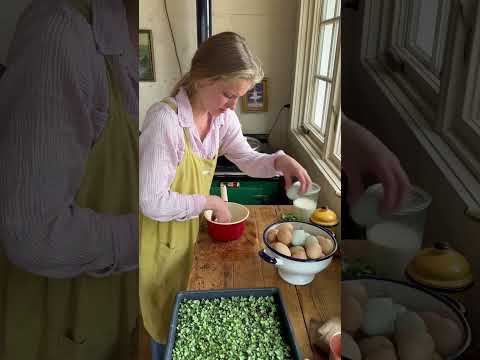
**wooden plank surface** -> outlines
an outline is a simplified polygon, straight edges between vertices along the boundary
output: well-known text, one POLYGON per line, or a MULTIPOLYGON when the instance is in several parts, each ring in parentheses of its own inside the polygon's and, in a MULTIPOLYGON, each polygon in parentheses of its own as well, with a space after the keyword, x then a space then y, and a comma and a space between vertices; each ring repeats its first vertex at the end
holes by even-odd
MULTIPOLYGON (((289 319, 293 327, 296 340, 305 359, 316 360, 323 360, 329 358, 313 347, 309 335, 310 321, 314 319, 324 321, 334 316, 340 316, 340 259, 334 259, 329 267, 315 277, 314 281, 310 284, 305 286, 294 286, 287 283, 280 278, 275 267, 262 260, 258 255, 258 251, 263 248, 263 232, 266 226, 279 220, 281 213, 294 211, 291 206, 248 206, 250 213, 245 233, 239 240, 224 243, 213 241, 207 232, 206 224, 202 220, 195 253, 195 258, 189 284, 189 290, 206 290, 210 289, 275 287, 279 288, 286 305, 289 319)), ((140 349, 139 360, 150 360, 151 356, 148 348, 148 336, 142 328, 140 339, 140 349)))

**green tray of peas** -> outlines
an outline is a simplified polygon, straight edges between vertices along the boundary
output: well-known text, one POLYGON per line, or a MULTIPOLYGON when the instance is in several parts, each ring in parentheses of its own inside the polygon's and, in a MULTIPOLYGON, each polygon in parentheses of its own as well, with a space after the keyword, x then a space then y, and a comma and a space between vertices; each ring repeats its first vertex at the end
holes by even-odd
POLYGON ((199 291, 185 291, 177 294, 171 321, 165 360, 217 360, 222 359, 257 360, 298 360, 303 359, 299 351, 279 288, 247 288, 245 289, 230 289, 199 291))

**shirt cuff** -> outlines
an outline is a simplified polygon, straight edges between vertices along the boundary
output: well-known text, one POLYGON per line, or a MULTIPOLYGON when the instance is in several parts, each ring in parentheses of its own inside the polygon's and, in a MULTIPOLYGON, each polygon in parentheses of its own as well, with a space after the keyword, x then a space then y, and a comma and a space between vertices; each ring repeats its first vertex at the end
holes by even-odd
POLYGON ((120 273, 134 270, 138 268, 139 247, 138 216, 135 214, 130 214, 128 215, 123 215, 123 219, 117 219, 121 216, 109 215, 105 216, 111 224, 111 227, 106 227, 111 229, 110 238, 112 242, 112 264, 98 271, 89 272, 88 275, 95 277, 105 277, 116 273, 120 273))
POLYGON ((283 176, 283 173, 281 171, 277 170, 275 166, 275 162, 278 157, 282 155, 286 155, 284 151, 283 150, 279 150, 273 154, 272 155, 272 167, 278 176, 283 176))
POLYGON ((208 198, 204 195, 193 195, 193 211, 191 215, 194 216, 199 216, 203 211, 204 210, 207 199, 208 198))

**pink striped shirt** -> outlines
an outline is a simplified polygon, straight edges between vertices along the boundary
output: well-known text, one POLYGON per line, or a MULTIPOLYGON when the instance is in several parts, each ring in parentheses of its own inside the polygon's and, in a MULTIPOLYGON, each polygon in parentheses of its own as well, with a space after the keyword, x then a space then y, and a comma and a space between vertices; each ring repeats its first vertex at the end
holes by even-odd
POLYGON ((253 177, 266 178, 282 174, 274 168, 275 159, 284 152, 280 150, 273 154, 264 154, 254 151, 247 142, 242 133, 239 120, 235 112, 229 109, 213 120, 208 133, 202 142, 194 122, 191 106, 186 91, 182 88, 176 97, 169 99, 178 105, 178 115, 166 104, 158 102, 152 105, 148 111, 143 124, 139 147, 140 157, 140 183, 139 196, 140 208, 144 215, 159 221, 169 221, 173 220, 184 221, 198 216, 202 211, 205 205, 206 197, 202 195, 185 195, 171 191, 170 187, 176 174, 176 169, 183 157, 185 149, 183 128, 188 128, 189 139, 194 153, 205 159, 213 159, 218 152, 219 156, 224 155, 244 172, 253 177))

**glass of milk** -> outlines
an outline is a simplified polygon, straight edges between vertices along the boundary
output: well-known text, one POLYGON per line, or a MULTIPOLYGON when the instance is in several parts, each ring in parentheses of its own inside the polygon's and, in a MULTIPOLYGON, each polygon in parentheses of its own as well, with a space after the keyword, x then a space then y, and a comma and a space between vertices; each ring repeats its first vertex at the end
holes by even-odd
POLYGON ((368 262, 374 266, 379 276, 400 280, 405 280, 404 272, 408 264, 422 247, 424 227, 427 211, 431 201, 431 196, 420 188, 414 187, 396 212, 382 217, 377 211, 378 205, 383 197, 383 190, 378 184, 367 189, 364 203, 357 207, 358 218, 364 221, 366 228, 368 262))
POLYGON ((294 208, 294 212, 296 216, 300 221, 309 222, 311 216, 317 207, 317 201, 319 193, 321 188, 318 184, 312 183, 311 185, 303 195, 299 193, 301 186, 300 182, 296 181, 287 191, 287 197, 293 201, 294 208))
POLYGON ((299 221, 308 222, 311 216, 315 210, 317 206, 317 202, 314 200, 308 197, 299 197, 293 201, 294 208, 295 208, 294 212, 299 221))
POLYGON ((366 237, 367 235, 367 244, 368 262, 373 265, 378 275, 384 277, 399 280, 405 280, 404 271, 409 263, 422 247, 422 236, 421 232, 405 223, 400 222, 386 221, 388 222, 379 223, 367 228, 366 237))

